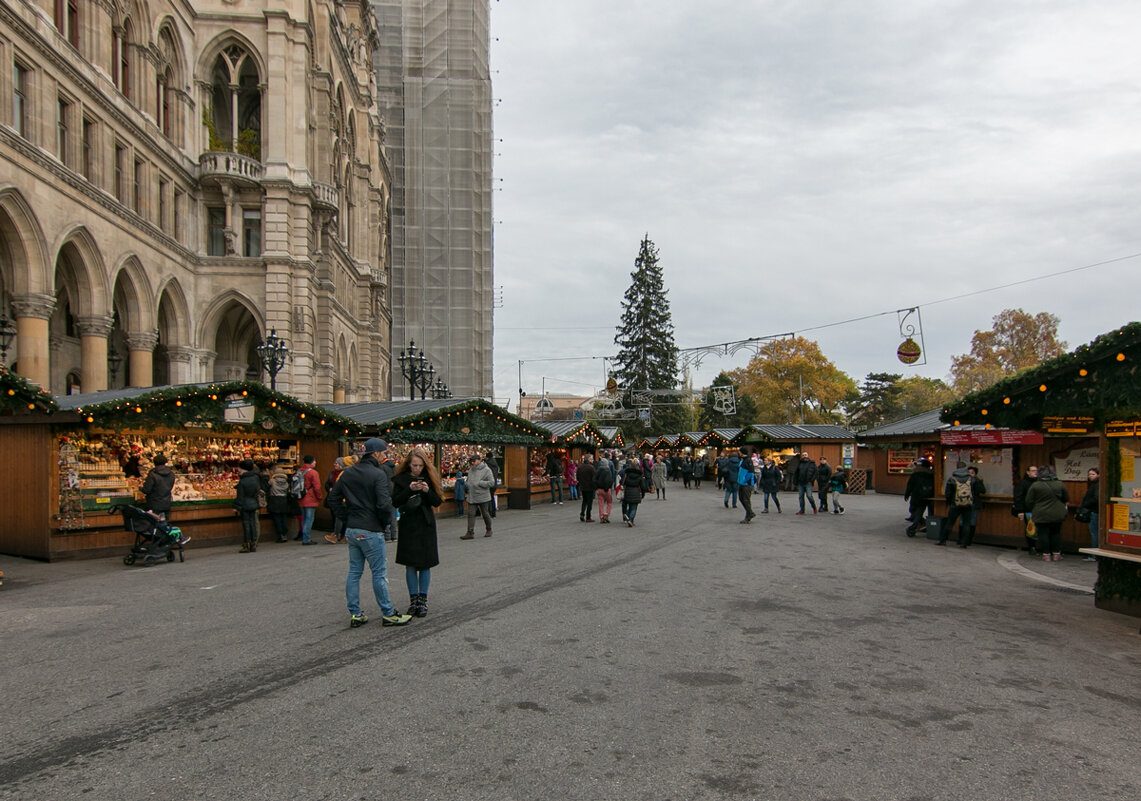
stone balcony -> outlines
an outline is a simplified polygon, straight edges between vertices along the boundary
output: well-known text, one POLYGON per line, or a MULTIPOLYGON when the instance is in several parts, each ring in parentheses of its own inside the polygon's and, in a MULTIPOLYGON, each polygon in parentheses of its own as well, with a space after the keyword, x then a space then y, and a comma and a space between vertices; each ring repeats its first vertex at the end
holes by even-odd
POLYGON ((250 186, 257 186, 265 175, 265 168, 259 161, 246 156, 230 152, 209 151, 202 154, 199 160, 199 180, 204 184, 215 184, 224 181, 250 186))
POLYGON ((339 207, 339 192, 338 188, 329 184, 315 181, 312 183, 314 199, 314 207, 317 209, 332 212, 338 211, 339 207))

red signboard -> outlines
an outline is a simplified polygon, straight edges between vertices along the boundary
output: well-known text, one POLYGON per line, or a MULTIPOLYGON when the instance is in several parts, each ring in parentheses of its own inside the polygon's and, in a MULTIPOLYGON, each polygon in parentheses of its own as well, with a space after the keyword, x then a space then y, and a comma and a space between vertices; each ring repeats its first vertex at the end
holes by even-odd
POLYGON ((944 431, 940 433, 940 442, 945 445, 995 445, 999 446, 1016 445, 1037 445, 1043 443, 1043 434, 1036 431, 993 429, 991 430, 952 431, 944 431))

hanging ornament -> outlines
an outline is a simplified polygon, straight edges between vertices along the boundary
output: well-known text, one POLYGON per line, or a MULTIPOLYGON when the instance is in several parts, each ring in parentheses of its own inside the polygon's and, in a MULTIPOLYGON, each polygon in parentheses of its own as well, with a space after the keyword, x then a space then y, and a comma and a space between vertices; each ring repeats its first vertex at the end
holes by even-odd
POLYGON ((908 337, 897 349, 897 356, 902 363, 907 364, 913 364, 918 361, 922 354, 922 350, 918 343, 912 338, 908 337))
POLYGON ((918 306, 913 308, 896 310, 900 335, 904 340, 897 349, 897 357, 902 363, 910 365, 915 364, 923 357, 922 365, 926 363, 922 346, 923 334, 921 317, 918 306), (909 320, 914 315, 915 321, 909 320), (918 335, 919 341, 914 338, 918 335))

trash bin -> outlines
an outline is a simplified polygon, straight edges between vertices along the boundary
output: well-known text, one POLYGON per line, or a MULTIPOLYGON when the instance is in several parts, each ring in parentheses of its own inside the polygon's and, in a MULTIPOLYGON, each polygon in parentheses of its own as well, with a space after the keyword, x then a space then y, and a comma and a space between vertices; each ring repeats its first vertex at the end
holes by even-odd
POLYGON ((946 517, 936 516, 928 516, 926 526, 926 535, 928 540, 938 540, 943 538, 943 531, 946 524, 946 517))

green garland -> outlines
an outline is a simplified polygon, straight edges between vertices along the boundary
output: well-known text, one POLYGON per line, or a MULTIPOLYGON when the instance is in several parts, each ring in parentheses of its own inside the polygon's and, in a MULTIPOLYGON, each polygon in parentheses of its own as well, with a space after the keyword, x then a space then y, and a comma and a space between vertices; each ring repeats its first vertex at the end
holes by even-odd
POLYGON ((1120 599, 1130 603, 1141 603, 1141 564, 1125 560, 1110 558, 1098 558, 1098 579, 1094 588, 1096 598, 1102 600, 1120 599))
POLYGON ((187 385, 166 388, 128 398, 124 398, 78 408, 77 412, 87 423, 113 428, 181 428, 185 423, 208 424, 212 430, 221 432, 246 430, 259 427, 269 432, 295 435, 314 433, 337 439, 357 438, 363 435, 364 427, 354 421, 316 405, 270 390, 260 383, 247 381, 213 383, 207 386, 187 385), (254 418, 251 424, 231 424, 224 419, 230 396, 240 396, 254 406, 254 418))
POLYGON ((464 401, 426 413, 406 416, 385 422, 378 427, 377 434, 391 442, 410 443, 422 442, 429 443, 524 445, 538 445, 549 439, 549 434, 533 424, 483 400, 476 399, 464 401), (510 433, 503 430, 509 426, 518 433, 510 433))
POLYGON ((19 375, 11 372, 5 365, 0 364, 0 412, 37 411, 49 414, 58 411, 59 407, 50 394, 19 375))

